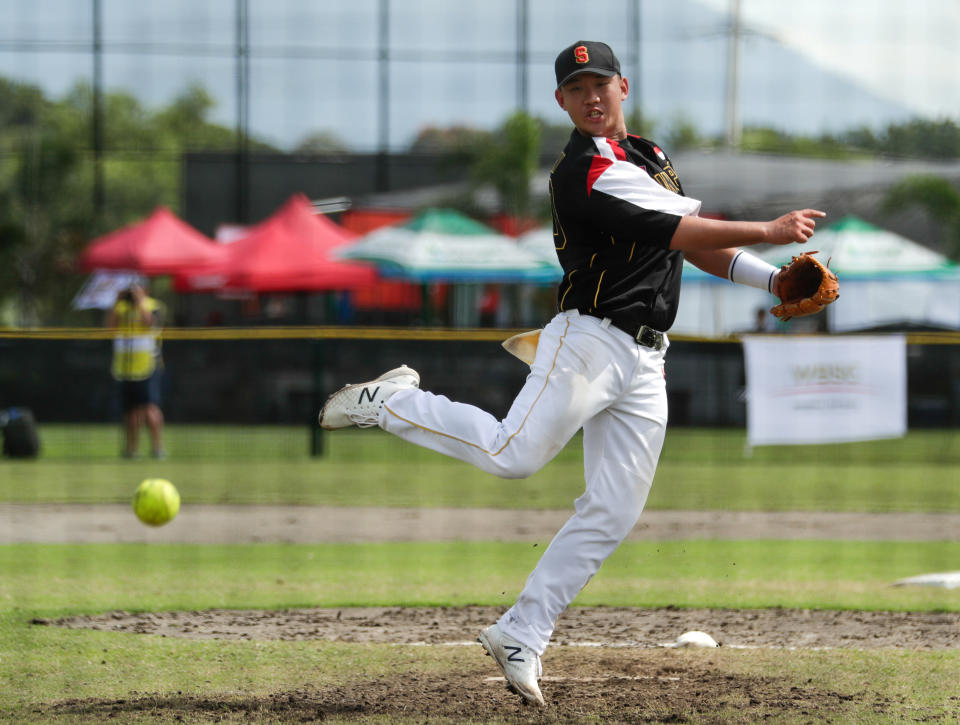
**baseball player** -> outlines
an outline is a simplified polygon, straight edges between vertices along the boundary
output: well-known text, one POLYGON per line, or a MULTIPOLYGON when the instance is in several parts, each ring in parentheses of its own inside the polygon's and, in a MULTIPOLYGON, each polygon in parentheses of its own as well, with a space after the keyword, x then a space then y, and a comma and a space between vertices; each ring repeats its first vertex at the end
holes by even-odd
POLYGON ((510 686, 527 701, 542 704, 540 658, 550 640, 556 620, 635 525, 646 502, 663 443, 667 416, 664 361, 669 342, 666 333, 676 316, 683 258, 709 273, 777 293, 777 269, 737 247, 763 243, 783 245, 808 241, 822 212, 806 208, 766 222, 732 222, 698 218, 701 202, 684 196, 679 178, 665 153, 656 144, 627 132, 622 105, 630 87, 611 48, 601 42, 577 41, 556 57, 556 101, 576 126, 549 179, 556 250, 564 271, 558 290, 558 313, 539 333, 529 375, 503 421, 482 410, 419 389, 419 375, 404 364, 367 383, 348 385, 330 396, 319 417, 325 429, 375 425, 406 440, 472 464, 500 477, 521 478, 531 475, 554 457, 578 430, 582 429, 586 491, 574 502, 574 512, 544 552, 513 606, 478 636, 483 647, 496 661, 510 686))

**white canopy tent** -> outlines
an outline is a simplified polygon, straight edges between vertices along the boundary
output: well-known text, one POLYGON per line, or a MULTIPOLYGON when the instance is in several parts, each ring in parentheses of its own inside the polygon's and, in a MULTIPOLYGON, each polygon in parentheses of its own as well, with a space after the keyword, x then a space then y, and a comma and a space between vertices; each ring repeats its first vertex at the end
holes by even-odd
POLYGON ((679 309, 676 320, 671 328, 670 333, 710 337, 722 337, 738 333, 767 331, 773 329, 777 320, 767 313, 777 301, 775 297, 760 289, 733 284, 727 280, 703 272, 688 262, 684 262, 679 309), (766 315, 760 317, 764 326, 758 327, 758 309, 766 315))
MULTIPOLYGON (((923 326, 960 329, 960 267, 946 258, 904 237, 869 224, 855 217, 846 217, 816 233, 805 249, 797 246, 772 247, 756 255, 779 267, 801 251, 817 251, 817 257, 837 273, 840 279, 840 298, 827 309, 827 326, 830 331, 844 332, 893 325, 923 326)), ((778 301, 773 295, 711 276, 685 262, 680 308, 672 332, 692 335, 721 336, 764 329, 758 325, 758 310, 768 311, 778 301)), ((770 314, 760 315, 767 329, 789 330, 790 323, 778 323, 770 314)))

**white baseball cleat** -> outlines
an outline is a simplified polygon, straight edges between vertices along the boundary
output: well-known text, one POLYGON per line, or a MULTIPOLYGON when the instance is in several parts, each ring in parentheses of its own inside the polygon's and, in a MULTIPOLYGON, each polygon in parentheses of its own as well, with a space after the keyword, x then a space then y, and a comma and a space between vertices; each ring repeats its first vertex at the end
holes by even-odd
POLYGON ((329 396, 319 415, 320 426, 325 429, 332 430, 356 425, 360 427, 371 427, 377 425, 379 413, 386 401, 395 393, 401 390, 419 387, 420 378, 418 373, 405 365, 401 366, 385 373, 372 381, 358 384, 349 384, 329 396))
POLYGON ((511 689, 528 701, 541 705, 545 704, 537 682, 542 676, 542 668, 540 658, 533 650, 503 633, 497 623, 485 629, 479 636, 478 640, 489 655, 494 658, 504 675, 511 689))

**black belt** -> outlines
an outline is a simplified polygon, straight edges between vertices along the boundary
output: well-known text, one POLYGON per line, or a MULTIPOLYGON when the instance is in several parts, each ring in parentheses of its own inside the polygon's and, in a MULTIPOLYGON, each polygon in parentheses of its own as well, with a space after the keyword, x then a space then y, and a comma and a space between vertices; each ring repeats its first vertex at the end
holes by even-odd
POLYGON ((581 313, 602 319, 609 319, 612 325, 629 335, 639 344, 655 350, 661 350, 664 346, 664 333, 648 326, 644 324, 636 325, 630 325, 620 324, 611 318, 607 318, 599 313, 581 311, 581 313))

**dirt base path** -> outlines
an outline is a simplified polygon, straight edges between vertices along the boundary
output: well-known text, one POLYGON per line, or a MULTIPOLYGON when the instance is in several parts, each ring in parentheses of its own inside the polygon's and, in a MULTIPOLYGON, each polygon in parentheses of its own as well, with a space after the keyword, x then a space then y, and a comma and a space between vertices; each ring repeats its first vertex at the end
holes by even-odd
MULTIPOLYGON (((674 642, 680 634, 693 630, 705 631, 723 646, 745 648, 766 647, 789 648, 857 648, 900 647, 916 649, 950 649, 960 647, 960 613, 882 612, 764 609, 760 610, 598 607, 574 607, 561 614, 551 646, 660 647, 674 642)), ((36 624, 147 634, 194 639, 317 640, 368 643, 448 645, 473 644, 477 633, 498 619, 503 610, 492 607, 470 606, 466 607, 311 608, 275 611, 207 610, 200 612, 160 612, 132 613, 119 611, 96 615, 81 615, 58 620, 36 620, 36 624)))
MULTIPOLYGON (((0 509, 0 543, 68 543, 155 542, 213 544, 271 542, 299 543, 474 540, 549 541, 570 514, 570 510, 547 510, 363 508, 317 506, 185 505, 177 518, 165 527, 153 528, 142 525, 126 505, 1 504, 0 509)), ((795 512, 661 511, 646 510, 630 536, 631 540, 712 539, 805 539, 915 541, 928 540, 960 540, 960 514, 795 512)))

